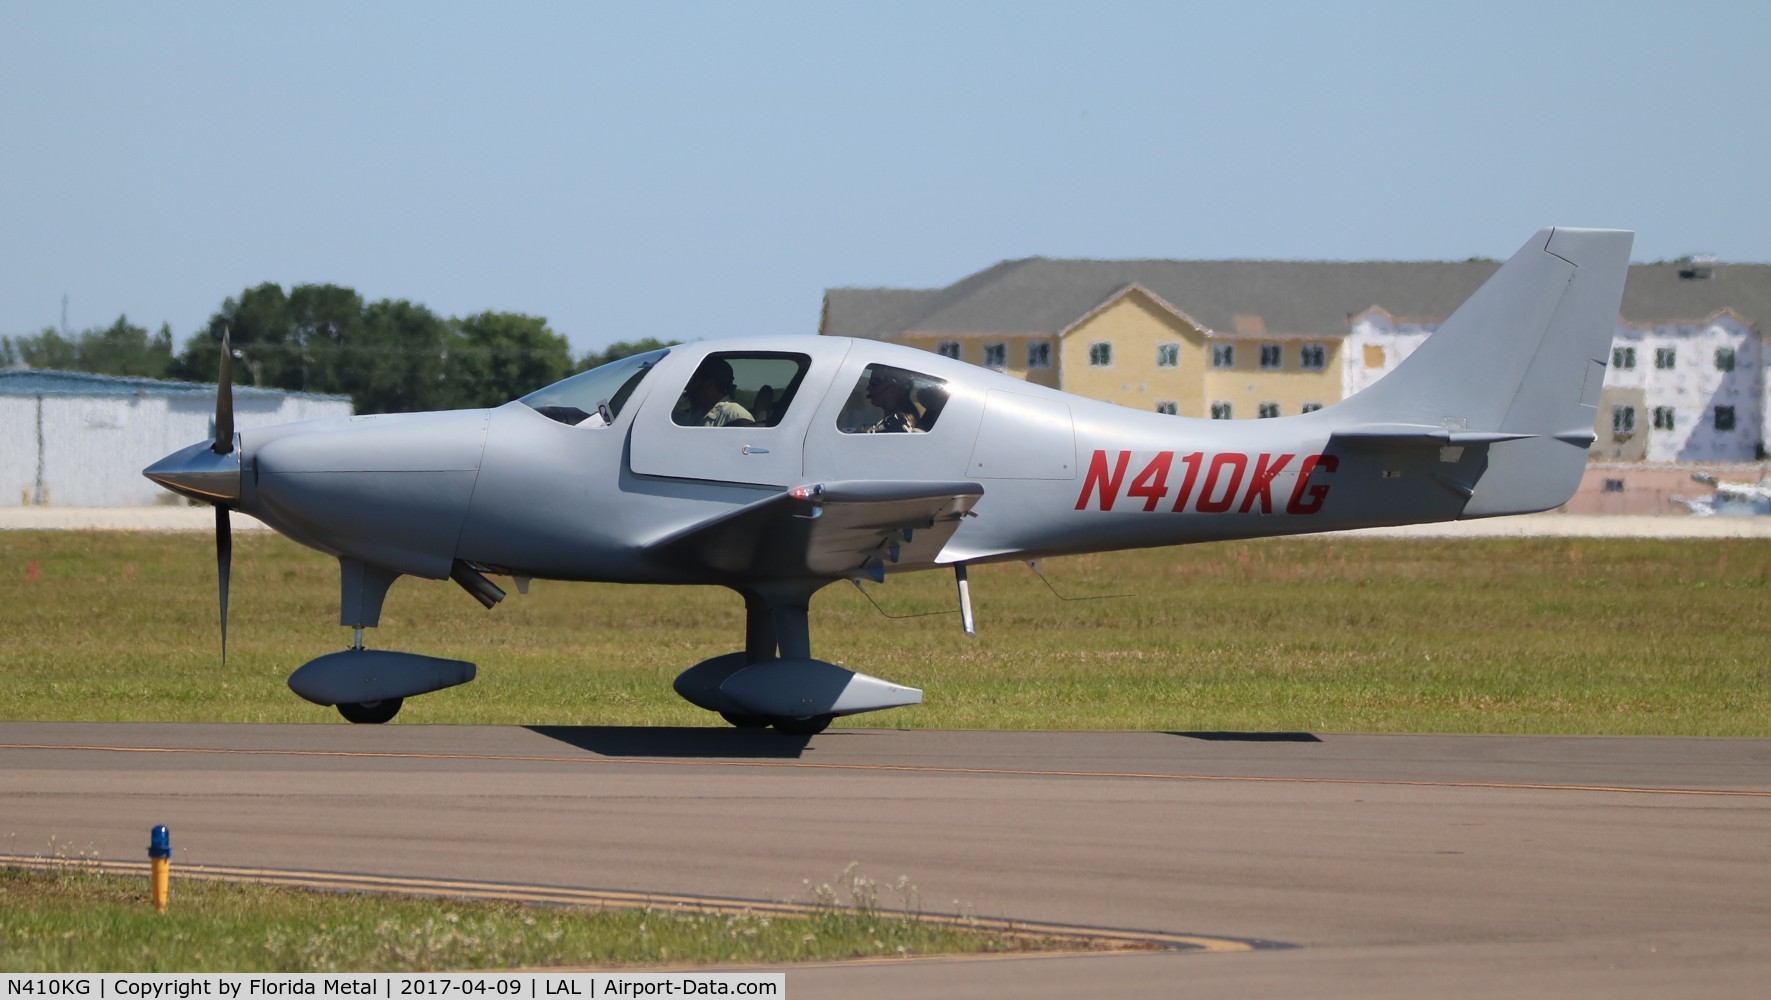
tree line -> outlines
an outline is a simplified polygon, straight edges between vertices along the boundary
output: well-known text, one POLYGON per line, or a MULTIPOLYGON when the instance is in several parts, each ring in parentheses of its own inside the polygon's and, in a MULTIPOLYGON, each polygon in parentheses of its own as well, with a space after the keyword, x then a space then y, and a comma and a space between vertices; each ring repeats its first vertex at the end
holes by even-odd
POLYGON ((112 325, 66 335, 51 327, 35 335, 0 338, 0 367, 22 364, 32 368, 208 382, 217 380, 221 337, 225 328, 236 353, 232 373, 236 384, 350 396, 357 413, 398 412, 498 405, 579 371, 673 343, 652 339, 618 342, 573 360, 567 339, 550 328, 544 318, 519 313, 489 311, 466 317, 441 317, 423 305, 404 300, 366 301, 351 288, 330 284, 295 285, 287 294, 277 283, 263 283, 227 300, 176 354, 169 325, 152 334, 121 315, 112 325))

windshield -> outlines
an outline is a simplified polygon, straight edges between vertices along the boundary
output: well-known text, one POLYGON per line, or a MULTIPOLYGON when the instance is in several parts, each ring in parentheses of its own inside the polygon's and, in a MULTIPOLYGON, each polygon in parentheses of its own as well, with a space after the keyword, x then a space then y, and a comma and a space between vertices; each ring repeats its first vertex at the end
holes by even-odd
POLYGON ((566 424, 593 427, 607 426, 621 410, 646 375, 670 351, 661 349, 622 359, 578 374, 525 396, 519 400, 546 416, 566 424))

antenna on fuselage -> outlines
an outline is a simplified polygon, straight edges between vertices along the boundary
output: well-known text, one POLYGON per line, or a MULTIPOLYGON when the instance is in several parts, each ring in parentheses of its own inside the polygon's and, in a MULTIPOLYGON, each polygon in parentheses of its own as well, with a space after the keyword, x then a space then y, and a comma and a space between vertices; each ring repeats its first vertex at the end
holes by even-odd
POLYGON ((1069 602, 1086 601, 1127 598, 1136 596, 1130 593, 1120 594, 1081 596, 1066 596, 1060 593, 1043 574, 1039 568, 1037 560, 1029 560, 1025 563, 1035 575, 1058 600, 1069 602))

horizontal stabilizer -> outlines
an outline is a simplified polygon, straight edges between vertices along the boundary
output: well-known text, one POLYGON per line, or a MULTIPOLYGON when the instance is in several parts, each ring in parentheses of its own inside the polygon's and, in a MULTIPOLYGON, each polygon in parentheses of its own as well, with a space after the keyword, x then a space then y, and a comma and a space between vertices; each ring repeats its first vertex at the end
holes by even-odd
POLYGON ((1393 423, 1389 424, 1368 424, 1336 429, 1332 438, 1351 444, 1368 447, 1442 446, 1472 446, 1524 439, 1537 436, 1529 433, 1500 431, 1475 431, 1420 424, 1393 423))

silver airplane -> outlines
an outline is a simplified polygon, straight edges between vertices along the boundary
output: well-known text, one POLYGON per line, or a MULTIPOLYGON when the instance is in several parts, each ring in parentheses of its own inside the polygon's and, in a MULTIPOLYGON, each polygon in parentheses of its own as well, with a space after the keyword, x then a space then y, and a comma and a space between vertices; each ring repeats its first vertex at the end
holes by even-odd
POLYGON ((832 583, 942 567, 954 570, 963 626, 973 632, 967 566, 1066 554, 1516 514, 1555 508, 1572 496, 1585 465, 1632 244, 1631 232, 1558 228, 1538 232, 1398 368, 1368 389, 1314 413, 1254 421, 1211 421, 1130 410, 896 344, 813 336, 711 341, 654 351, 589 370, 496 408, 313 421, 234 433, 225 343, 214 440, 191 445, 143 470, 152 481, 215 505, 223 651, 225 655, 231 509, 245 512, 341 563, 341 625, 355 629, 351 647, 307 662, 288 679, 294 692, 355 722, 387 722, 407 698, 472 680, 473 663, 363 647, 362 630, 376 626, 388 588, 399 576, 454 580, 489 609, 505 594, 487 575, 577 581, 727 586, 744 598, 747 619, 742 649, 691 666, 674 681, 679 695, 735 724, 814 734, 841 716, 919 703, 923 692, 813 658, 807 617, 811 596, 832 583))

